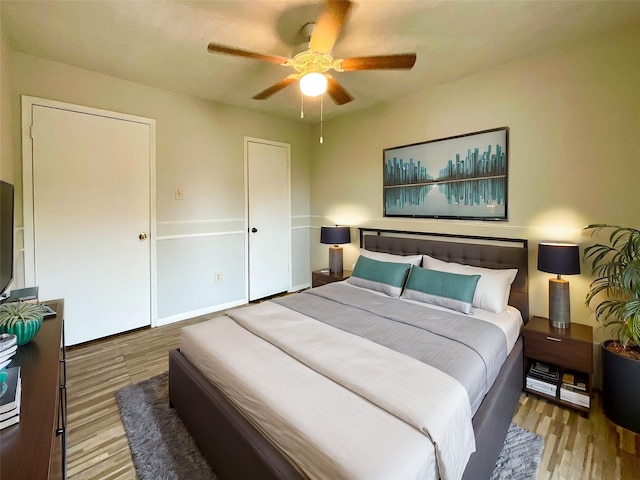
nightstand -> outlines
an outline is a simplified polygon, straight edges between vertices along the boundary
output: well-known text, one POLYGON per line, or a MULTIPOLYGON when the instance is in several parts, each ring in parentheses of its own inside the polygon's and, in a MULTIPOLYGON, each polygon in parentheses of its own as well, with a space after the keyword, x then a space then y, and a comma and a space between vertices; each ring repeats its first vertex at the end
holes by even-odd
POLYGON ((327 268, 322 270, 317 270, 312 272, 312 287, 316 287, 330 283, 344 280, 350 277, 353 271, 345 270, 343 272, 335 273, 330 272, 327 268))
POLYGON ((567 370, 572 370, 584 375, 587 380, 587 394, 591 396, 593 365, 593 331, 591 326, 573 323, 568 328, 560 329, 551 326, 547 318, 539 317, 533 317, 524 328, 524 360, 525 392, 534 394, 559 404, 573 408, 588 414, 590 408, 563 400, 560 395, 563 373, 567 370), (559 379, 557 383, 557 392, 555 396, 549 395, 526 387, 526 377, 530 365, 536 360, 557 366, 559 370, 559 379))

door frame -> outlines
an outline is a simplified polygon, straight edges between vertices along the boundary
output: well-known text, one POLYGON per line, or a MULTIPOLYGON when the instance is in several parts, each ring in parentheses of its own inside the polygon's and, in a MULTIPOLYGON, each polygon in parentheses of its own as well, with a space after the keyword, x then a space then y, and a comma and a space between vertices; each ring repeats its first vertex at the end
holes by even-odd
POLYGON ((289 237, 288 247, 289 269, 289 285, 287 291, 291 292, 292 282, 292 252, 291 229, 291 148, 290 144, 253 137, 244 136, 244 186, 245 210, 244 214, 245 260, 245 298, 249 301, 250 270, 249 251, 249 154, 248 144, 251 142, 258 143, 285 148, 287 157, 287 194, 289 237))
POLYGON ((31 130, 33 106, 39 106, 104 117, 143 124, 149 126, 149 184, 149 226, 150 256, 149 260, 150 270, 150 297, 151 327, 157 326, 156 236, 156 121, 153 119, 63 102, 24 95, 21 97, 22 117, 21 128, 22 140, 22 150, 23 226, 23 264, 25 285, 35 285, 35 253, 34 220, 33 165, 33 156, 31 130))

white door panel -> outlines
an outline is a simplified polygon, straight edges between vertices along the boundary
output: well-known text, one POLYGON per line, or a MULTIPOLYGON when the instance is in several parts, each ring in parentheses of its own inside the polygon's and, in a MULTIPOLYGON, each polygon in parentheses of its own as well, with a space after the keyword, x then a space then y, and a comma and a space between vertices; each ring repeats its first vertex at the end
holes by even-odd
POLYGON ((291 259, 290 197, 289 174, 289 156, 287 147, 279 145, 249 141, 247 145, 249 236, 249 300, 254 300, 289 290, 291 285, 290 263, 291 259))
POLYGON ((33 209, 35 282, 40 288, 40 298, 65 298, 65 331, 67 344, 72 345, 147 325, 151 323, 150 224, 150 126, 146 124, 66 110, 33 105, 33 209), (146 239, 140 240, 139 234, 146 234, 146 239))

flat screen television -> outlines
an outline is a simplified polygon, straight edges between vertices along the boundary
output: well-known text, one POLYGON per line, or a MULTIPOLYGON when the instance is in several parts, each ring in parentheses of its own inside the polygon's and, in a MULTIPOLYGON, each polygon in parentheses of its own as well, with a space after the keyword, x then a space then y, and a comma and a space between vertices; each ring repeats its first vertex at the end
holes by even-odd
POLYGON ((14 273, 13 266, 14 222, 14 186, 4 181, 0 181, 0 299, 4 298, 4 293, 12 282, 14 273))

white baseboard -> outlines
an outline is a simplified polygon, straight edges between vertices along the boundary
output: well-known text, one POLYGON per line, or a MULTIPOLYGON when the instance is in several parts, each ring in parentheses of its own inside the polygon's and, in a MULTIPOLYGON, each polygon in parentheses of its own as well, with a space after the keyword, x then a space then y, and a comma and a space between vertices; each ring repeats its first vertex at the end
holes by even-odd
POLYGON ((246 299, 241 299, 239 300, 204 308, 157 319, 155 326, 161 326, 193 318, 195 317, 209 314, 232 308, 237 306, 244 305, 248 303, 246 299))
POLYGON ((288 291, 291 293, 300 291, 311 287, 311 283, 307 283, 299 285, 295 286, 292 286, 290 290, 288 291))

